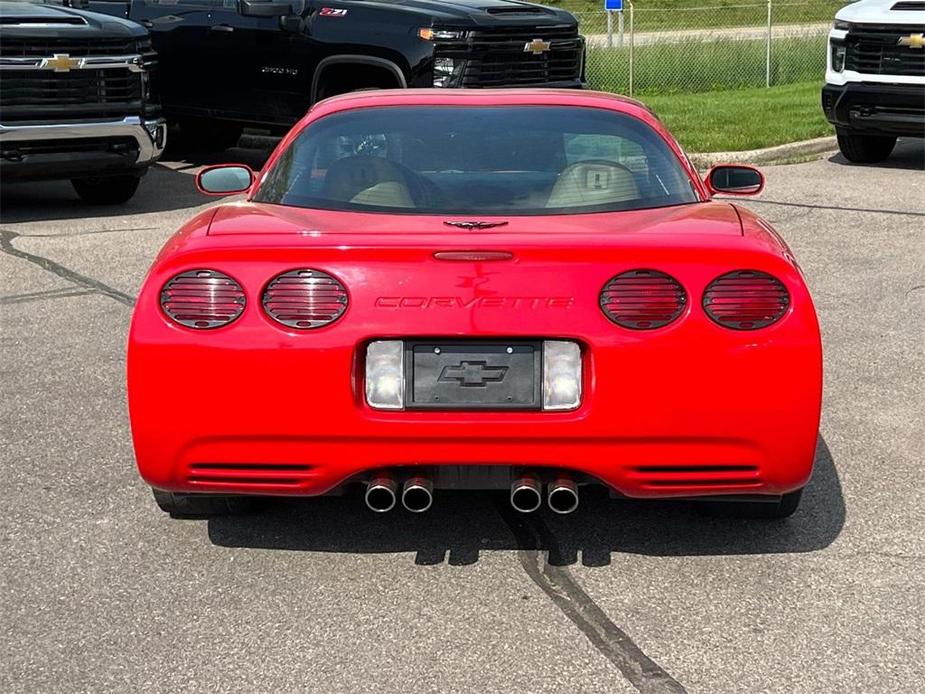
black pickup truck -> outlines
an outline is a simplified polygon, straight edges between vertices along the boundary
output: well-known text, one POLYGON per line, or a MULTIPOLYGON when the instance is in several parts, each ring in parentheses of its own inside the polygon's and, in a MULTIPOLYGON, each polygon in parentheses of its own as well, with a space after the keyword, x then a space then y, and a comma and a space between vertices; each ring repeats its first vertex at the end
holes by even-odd
POLYGON ((120 203, 132 197, 140 177, 163 151, 167 129, 154 93, 153 71, 155 60, 148 31, 133 22, 81 10, 20 1, 0 0, 0 179, 5 182, 44 179, 70 179, 81 198, 92 203, 120 203))
POLYGON ((199 145, 222 149, 234 142, 245 125, 285 131, 319 99, 350 91, 369 88, 542 86, 579 87, 583 86, 585 47, 575 17, 565 11, 510 0, 72 0, 88 4, 91 9, 135 20, 150 30, 160 62, 163 106, 168 119, 181 125, 181 134, 194 136, 199 145))

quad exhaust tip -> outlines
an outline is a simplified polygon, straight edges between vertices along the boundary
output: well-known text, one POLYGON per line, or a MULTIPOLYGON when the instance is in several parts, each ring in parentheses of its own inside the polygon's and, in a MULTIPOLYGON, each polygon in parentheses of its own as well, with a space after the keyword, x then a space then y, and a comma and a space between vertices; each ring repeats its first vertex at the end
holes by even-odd
POLYGON ((573 512, 578 508, 579 502, 578 488, 575 482, 571 478, 565 477, 558 477, 554 482, 549 485, 547 495, 547 504, 552 511, 558 514, 568 514, 573 512))
POLYGON ((433 486, 431 481, 427 478, 423 476, 413 476, 404 483, 401 497, 404 508, 409 511, 415 513, 421 513, 427 511, 431 506, 433 502, 433 486))
POLYGON ((530 513, 538 510, 542 503, 542 497, 541 484, 535 476, 529 475, 524 475, 514 480, 511 485, 510 498, 510 502, 513 508, 522 513, 530 513))
POLYGON ((397 502, 397 486, 394 478, 389 475, 381 474, 375 477, 368 483, 365 495, 365 501, 368 508, 373 511, 379 513, 384 513, 393 509, 397 502))

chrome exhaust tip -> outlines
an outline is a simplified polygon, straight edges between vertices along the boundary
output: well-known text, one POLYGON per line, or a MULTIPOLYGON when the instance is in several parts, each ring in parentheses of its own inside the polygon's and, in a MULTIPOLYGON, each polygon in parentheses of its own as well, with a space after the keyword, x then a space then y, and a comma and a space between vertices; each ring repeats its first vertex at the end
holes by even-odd
POLYGON ((511 485, 510 498, 510 502, 513 508, 519 512, 524 513, 528 513, 536 511, 542 505, 542 495, 541 484, 535 476, 529 475, 524 475, 514 480, 511 485))
POLYGON ((578 508, 579 502, 578 488, 575 482, 571 478, 560 476, 554 482, 549 485, 547 495, 547 504, 552 511, 558 514, 568 514, 573 512, 578 508))
POLYGON ((379 513, 384 513, 393 509, 397 502, 397 486, 394 478, 389 475, 380 473, 370 480, 367 486, 365 494, 365 502, 368 508, 373 511, 379 513))
POLYGON ((414 513, 421 513, 427 511, 431 506, 433 502, 433 487, 432 483, 427 477, 417 475, 410 478, 404 483, 401 497, 403 506, 407 510, 414 513))

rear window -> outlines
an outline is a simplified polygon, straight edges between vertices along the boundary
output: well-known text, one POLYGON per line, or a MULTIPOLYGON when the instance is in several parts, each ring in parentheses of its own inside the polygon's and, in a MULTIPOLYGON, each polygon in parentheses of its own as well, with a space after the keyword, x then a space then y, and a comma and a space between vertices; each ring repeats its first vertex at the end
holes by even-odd
POLYGON ((675 155, 660 136, 640 120, 601 108, 520 107, 377 107, 329 115, 306 128, 270 170, 255 197, 256 201, 318 209, 421 214, 525 215, 614 211, 669 206, 699 201, 694 186, 675 155))

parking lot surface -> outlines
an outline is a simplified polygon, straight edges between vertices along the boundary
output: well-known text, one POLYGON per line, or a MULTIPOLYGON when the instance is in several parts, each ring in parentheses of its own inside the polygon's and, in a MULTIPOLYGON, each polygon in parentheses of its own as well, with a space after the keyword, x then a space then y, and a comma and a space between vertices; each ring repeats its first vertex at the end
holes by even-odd
MULTIPOLYGON (((809 279, 824 330, 826 388, 815 474, 795 517, 778 523, 710 518, 689 504, 617 502, 589 494, 571 517, 517 516, 495 495, 467 493, 439 494, 430 513, 373 515, 356 499, 282 500, 262 514, 197 521, 173 520, 159 511, 135 471, 125 405, 124 348, 133 299, 156 251, 184 220, 212 201, 197 194, 191 180, 197 166, 226 158, 260 165, 266 153, 249 150, 163 163, 151 171, 134 200, 120 208, 83 207, 65 182, 4 187, 0 220, 0 318, 3 505, 0 509, 0 692, 154 691, 467 692, 914 692, 925 682, 925 488, 922 481, 925 421, 925 151, 920 142, 903 142, 886 166, 850 167, 838 156, 802 164, 767 167, 768 185, 763 197, 745 203, 770 220, 793 247, 809 279)), ((201 397, 164 373, 162 382, 180 398, 201 397)))

